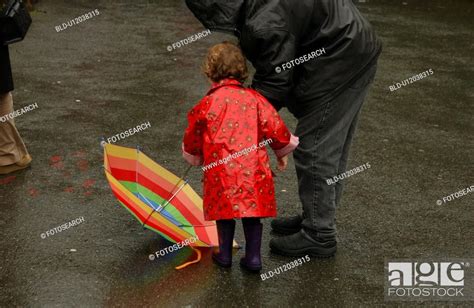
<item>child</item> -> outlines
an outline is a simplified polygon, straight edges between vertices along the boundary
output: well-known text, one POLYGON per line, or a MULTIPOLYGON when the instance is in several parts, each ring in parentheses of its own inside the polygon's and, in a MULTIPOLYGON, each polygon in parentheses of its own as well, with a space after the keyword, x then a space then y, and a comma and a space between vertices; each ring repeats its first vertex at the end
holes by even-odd
POLYGON ((251 89, 245 88, 242 84, 248 76, 246 61, 239 47, 229 42, 223 42, 210 48, 203 69, 213 85, 207 94, 188 114, 189 125, 185 132, 183 143, 183 157, 192 165, 204 165, 204 214, 206 220, 216 220, 219 244, 219 252, 213 254, 213 261, 223 267, 230 267, 232 263, 232 248, 235 226, 234 218, 242 218, 246 244, 245 257, 241 259, 241 266, 252 271, 259 271, 262 267, 260 251, 261 246, 262 226, 259 218, 276 216, 276 205, 272 175, 265 145, 269 144, 278 158, 278 170, 283 171, 287 167, 288 155, 298 146, 298 138, 292 135, 274 108, 262 95, 251 89))

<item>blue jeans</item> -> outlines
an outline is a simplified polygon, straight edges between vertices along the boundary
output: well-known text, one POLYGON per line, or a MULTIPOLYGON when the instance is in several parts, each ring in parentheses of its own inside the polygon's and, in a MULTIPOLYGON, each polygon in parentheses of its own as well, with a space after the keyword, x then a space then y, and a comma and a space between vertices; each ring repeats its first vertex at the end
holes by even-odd
POLYGON ((295 163, 298 180, 299 195, 303 206, 303 220, 302 225, 305 231, 311 235, 326 240, 334 240, 336 236, 335 213, 342 194, 343 185, 340 180, 335 184, 329 185, 326 180, 345 172, 350 148, 360 111, 376 72, 376 64, 368 70, 356 81, 335 98, 322 104, 314 103, 314 107, 303 116, 299 118, 295 134, 299 139, 300 143, 294 154, 295 163))

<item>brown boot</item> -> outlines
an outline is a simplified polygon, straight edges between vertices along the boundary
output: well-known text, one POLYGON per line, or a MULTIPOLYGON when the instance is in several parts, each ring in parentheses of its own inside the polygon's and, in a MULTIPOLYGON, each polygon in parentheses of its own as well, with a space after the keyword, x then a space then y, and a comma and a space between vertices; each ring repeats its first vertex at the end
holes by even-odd
POLYGON ((17 163, 5 166, 0 166, 0 174, 7 174, 20 170, 24 169, 30 166, 32 159, 30 155, 28 154, 27 154, 18 162, 17 163))

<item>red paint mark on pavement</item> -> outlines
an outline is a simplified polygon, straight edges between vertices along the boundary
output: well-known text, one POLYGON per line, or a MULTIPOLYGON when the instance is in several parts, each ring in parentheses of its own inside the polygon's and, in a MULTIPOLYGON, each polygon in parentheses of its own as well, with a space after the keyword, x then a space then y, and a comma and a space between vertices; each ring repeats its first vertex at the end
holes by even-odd
POLYGON ((64 168, 64 164, 62 160, 62 157, 58 155, 53 155, 55 156, 51 156, 49 164, 54 168, 58 169, 62 169, 64 168))
POLYGON ((83 182, 83 188, 87 190, 84 194, 85 196, 89 196, 93 194, 93 192, 87 189, 91 188, 94 185, 96 181, 93 179, 88 179, 83 182))
POLYGON ((0 184, 7 184, 11 182, 16 179, 16 176, 9 176, 7 177, 6 177, 2 179, 0 179, 0 184))
POLYGON ((35 197, 39 196, 39 192, 38 190, 34 188, 30 188, 29 191, 29 195, 33 197, 35 197))
POLYGON ((82 173, 83 172, 84 172, 88 170, 89 166, 88 161, 83 159, 79 160, 76 164, 76 165, 82 173))
POLYGON ((70 186, 68 188, 67 186, 64 190, 64 192, 66 192, 70 193, 74 192, 74 188, 70 186))
POLYGON ((88 179, 83 182, 83 186, 86 190, 87 189, 91 187, 95 184, 96 181, 93 179, 88 179))

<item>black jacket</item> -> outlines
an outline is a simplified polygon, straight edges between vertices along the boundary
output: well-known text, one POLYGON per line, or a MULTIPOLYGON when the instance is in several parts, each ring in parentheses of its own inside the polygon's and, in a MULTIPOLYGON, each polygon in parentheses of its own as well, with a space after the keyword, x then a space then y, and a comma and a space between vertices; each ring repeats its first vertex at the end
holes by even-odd
MULTIPOLYGON (((4 37, 3 39, 3 33, 6 29, 6 25, 5 25, 0 18, 0 94, 7 93, 13 90, 13 81, 10 62, 8 46, 3 46, 4 37)), ((2 11, 6 2, 5 0, 0 0, 0 11, 2 11)))
POLYGON ((300 111, 311 107, 315 100, 325 100, 335 96, 353 82, 375 62, 381 50, 381 44, 370 24, 360 13, 351 0, 186 0, 187 6, 206 28, 217 31, 232 32, 239 37, 242 50, 256 70, 253 80, 252 86, 266 97, 278 108, 286 105, 293 111, 300 111), (279 73, 274 70, 283 64, 324 47, 325 54, 279 73))
POLYGON ((14 88, 10 62, 8 46, 2 46, 0 42, 0 94, 7 93, 13 90, 14 88))

